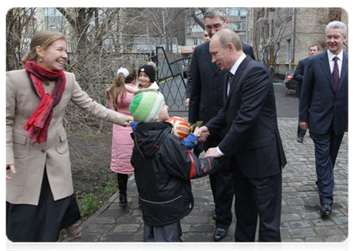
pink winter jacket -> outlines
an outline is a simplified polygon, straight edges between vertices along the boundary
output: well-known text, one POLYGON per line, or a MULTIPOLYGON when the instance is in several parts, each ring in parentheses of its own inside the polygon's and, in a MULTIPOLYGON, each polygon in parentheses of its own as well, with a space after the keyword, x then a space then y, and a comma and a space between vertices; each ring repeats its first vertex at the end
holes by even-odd
MULTIPOLYGON (((133 174, 134 170, 130 162, 133 147, 134 143, 130 135, 132 132, 131 126, 124 127, 113 124, 112 138, 111 165, 111 170, 117 173, 126 174, 133 174)), ((134 84, 126 84, 126 93, 123 103, 120 99, 120 95, 118 95, 118 111, 125 115, 131 115, 129 110, 129 106, 133 98, 134 94, 133 90, 137 89, 134 84)), ((109 102, 109 108, 114 110, 112 99, 110 97, 109 102)))

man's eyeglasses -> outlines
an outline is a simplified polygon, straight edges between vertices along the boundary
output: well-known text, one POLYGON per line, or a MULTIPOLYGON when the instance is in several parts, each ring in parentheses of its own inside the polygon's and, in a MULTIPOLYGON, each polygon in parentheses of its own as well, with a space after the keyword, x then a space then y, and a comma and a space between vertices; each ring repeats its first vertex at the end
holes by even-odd
POLYGON ((216 24, 212 26, 207 26, 205 27, 207 31, 211 31, 212 29, 217 30, 221 28, 221 26, 226 22, 224 21, 220 24, 216 24))

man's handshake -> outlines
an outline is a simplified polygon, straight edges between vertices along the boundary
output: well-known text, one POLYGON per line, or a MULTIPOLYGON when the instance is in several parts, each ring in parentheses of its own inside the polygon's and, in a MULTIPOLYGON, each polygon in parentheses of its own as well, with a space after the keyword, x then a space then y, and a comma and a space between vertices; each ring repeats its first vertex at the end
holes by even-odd
POLYGON ((201 126, 203 127, 196 127, 194 131, 194 133, 198 138, 200 142, 202 142, 206 141, 207 138, 210 134, 208 128, 205 126, 201 126))

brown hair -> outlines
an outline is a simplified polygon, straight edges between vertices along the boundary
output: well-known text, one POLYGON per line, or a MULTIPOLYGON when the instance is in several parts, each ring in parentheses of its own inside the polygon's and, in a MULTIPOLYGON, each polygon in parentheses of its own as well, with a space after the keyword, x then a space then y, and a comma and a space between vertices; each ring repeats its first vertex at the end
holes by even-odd
POLYGON ((113 84, 109 91, 110 96, 112 99, 113 105, 115 110, 117 111, 118 109, 118 96, 120 93, 120 99, 121 103, 122 101, 125 97, 125 83, 130 83, 136 80, 137 75, 135 69, 131 67, 126 67, 129 72, 129 76, 126 77, 128 78, 124 78, 124 75, 121 73, 117 74, 114 79, 113 84))
POLYGON ((311 45, 307 48, 310 49, 311 47, 315 47, 316 46, 318 51, 320 51, 320 49, 318 45, 316 44, 312 44, 314 45, 311 45))
POLYGON ((44 50, 48 48, 54 41, 61 39, 66 40, 65 35, 59 32, 49 31, 40 31, 35 34, 32 38, 30 47, 30 51, 23 57, 21 61, 24 63, 29 59, 32 60, 36 60, 37 58, 36 47, 39 46, 44 50))

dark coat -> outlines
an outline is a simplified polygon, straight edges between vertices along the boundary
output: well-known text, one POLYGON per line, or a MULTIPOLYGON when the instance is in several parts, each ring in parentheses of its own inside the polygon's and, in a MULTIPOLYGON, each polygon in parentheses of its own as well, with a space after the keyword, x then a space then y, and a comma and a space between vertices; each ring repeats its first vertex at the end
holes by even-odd
MULTIPOLYGON (((223 103, 223 82, 229 71, 221 70, 216 64, 212 63, 212 57, 209 50, 210 42, 205 42, 195 48, 192 59, 190 72, 192 76, 190 91, 190 100, 188 121, 191 123, 195 123, 197 121, 202 121, 206 123, 215 116, 222 107, 223 103)), ((221 130, 208 138, 205 144, 206 149, 217 144, 224 136, 226 132, 225 130, 221 130)), ((250 56, 254 59, 253 51, 252 47, 243 43, 243 49, 245 54, 250 56)))
MULTIPOLYGON (((225 155, 234 156, 241 170, 245 176, 252 179, 256 179, 275 175, 281 172, 281 167, 285 166, 286 160, 278 129, 274 93, 274 91, 271 77, 267 69, 260 63, 247 56, 237 70, 231 86, 229 97, 224 90, 224 104, 218 115, 206 124, 211 134, 223 128, 227 128, 228 132, 218 146, 225 155)), ((227 84, 227 80, 225 76, 223 83, 227 84)))
POLYGON ((334 134, 340 135, 344 133, 348 124, 348 54, 343 52, 343 58, 341 76, 337 94, 334 92, 334 85, 329 64, 327 51, 326 51, 308 59, 306 66, 301 94, 299 114, 299 121, 308 122, 310 132, 318 134, 325 134, 333 123, 334 134))
POLYGON ((303 83, 303 77, 305 70, 306 63, 308 58, 302 60, 300 60, 297 67, 294 73, 293 79, 297 81, 298 83, 296 91, 296 95, 299 99, 301 95, 302 81, 303 83))
POLYGON ((175 135, 171 134, 171 123, 162 122, 160 123, 139 123, 131 135, 134 141, 134 146, 131 161, 135 171, 135 180, 137 185, 143 218, 144 222, 148 225, 153 226, 161 226, 171 224, 179 220, 189 214, 193 207, 194 201, 191 189, 190 179, 204 176, 216 170, 218 160, 213 158, 198 159, 191 150, 184 146, 180 140, 175 135))

